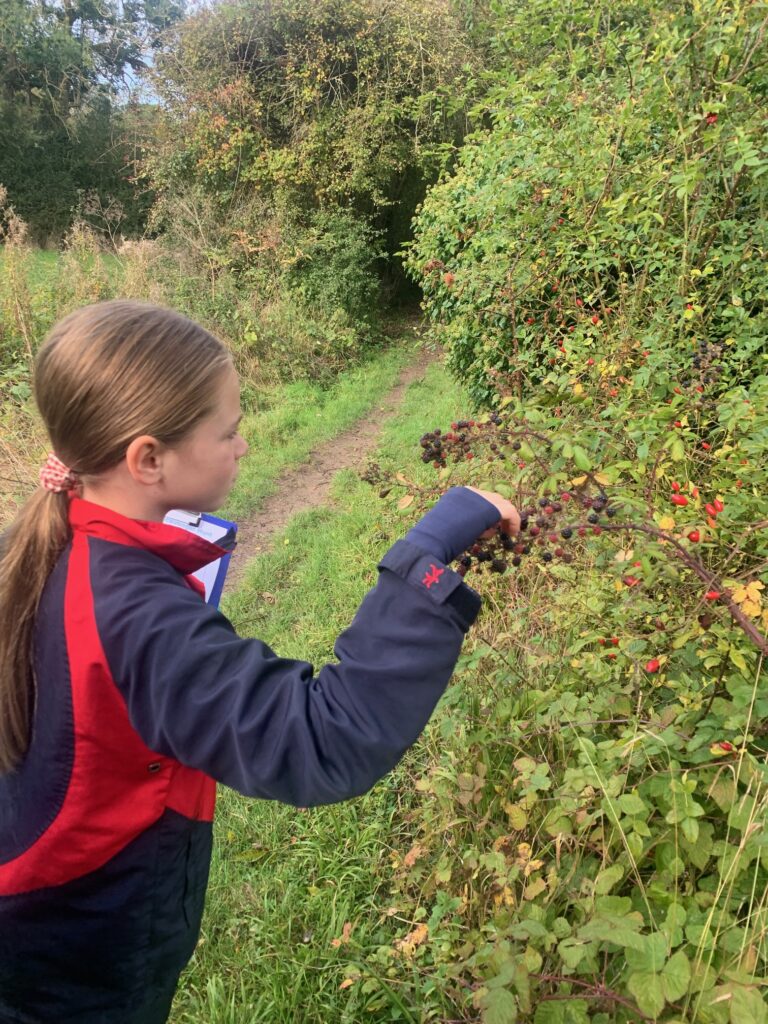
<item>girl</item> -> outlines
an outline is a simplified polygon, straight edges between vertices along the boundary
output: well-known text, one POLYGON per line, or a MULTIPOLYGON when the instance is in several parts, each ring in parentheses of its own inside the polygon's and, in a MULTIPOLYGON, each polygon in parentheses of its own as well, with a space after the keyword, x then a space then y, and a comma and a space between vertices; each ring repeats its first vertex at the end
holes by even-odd
POLYGON ((209 871, 215 783, 220 781, 244 794, 308 807, 361 795, 393 767, 422 731, 453 670, 465 634, 478 613, 481 599, 446 565, 486 530, 519 528, 517 511, 501 496, 459 487, 450 491, 381 559, 379 580, 334 648, 337 661, 315 672, 309 663, 282 659, 257 639, 239 639, 226 617, 205 603, 188 575, 223 554, 223 549, 161 521, 172 507, 214 512, 225 500, 247 447, 239 433, 239 382, 226 348, 199 325, 169 310, 134 302, 116 301, 89 306, 56 325, 35 360, 35 396, 54 450, 40 474, 41 485, 5 536, 0 573, 0 1021, 18 1024, 158 1024, 167 1018, 180 971, 194 951, 209 871))

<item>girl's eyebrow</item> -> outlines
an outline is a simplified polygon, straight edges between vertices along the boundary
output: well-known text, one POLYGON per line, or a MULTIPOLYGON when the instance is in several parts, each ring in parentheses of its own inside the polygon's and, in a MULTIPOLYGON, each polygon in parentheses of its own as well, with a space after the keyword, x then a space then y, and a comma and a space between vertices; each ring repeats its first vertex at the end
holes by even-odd
POLYGON ((239 425, 241 423, 244 414, 241 412, 237 419, 233 425, 232 429, 236 429, 239 425))

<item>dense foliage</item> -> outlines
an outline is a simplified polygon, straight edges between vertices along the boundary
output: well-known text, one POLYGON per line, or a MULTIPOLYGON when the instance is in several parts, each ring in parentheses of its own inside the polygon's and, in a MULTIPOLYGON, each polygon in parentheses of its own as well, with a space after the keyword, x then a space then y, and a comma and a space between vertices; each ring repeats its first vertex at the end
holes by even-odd
POLYGON ((180 14, 181 4, 171 0, 134 0, 130 3, 106 2, 97 5, 85 0, 5 0, 0 11, 0 181, 9 191, 18 214, 26 220, 38 242, 58 241, 72 222, 77 207, 101 221, 108 210, 108 223, 118 220, 126 231, 137 231, 147 212, 130 181, 133 151, 126 150, 131 121, 127 111, 115 106, 115 98, 128 79, 142 69, 148 53, 161 30, 180 14))
MULTIPOLYGON (((764 659, 768 646, 765 450, 768 442, 764 257, 766 249, 765 37, 768 15, 764 4, 701 2, 690 4, 505 3, 499 46, 508 65, 491 94, 492 127, 467 142, 455 172, 429 193, 408 263, 425 287, 425 306, 457 375, 468 383, 477 402, 501 412, 503 431, 490 448, 487 427, 443 428, 441 447, 425 439, 445 484, 464 480, 501 489, 543 522, 490 596, 497 614, 467 667, 475 695, 469 720, 461 703, 445 721, 442 759, 418 784, 428 795, 416 846, 395 880, 400 899, 421 887, 424 926, 398 952, 420 965, 440 994, 434 1004, 477 1008, 486 1022, 695 1021, 710 1024, 765 1021, 768 780, 764 659), (588 516, 577 499, 586 490, 598 501, 588 516)), ((480 572, 485 566, 470 555, 469 579, 480 572)), ((382 949, 376 969, 391 961, 393 951, 382 949)))

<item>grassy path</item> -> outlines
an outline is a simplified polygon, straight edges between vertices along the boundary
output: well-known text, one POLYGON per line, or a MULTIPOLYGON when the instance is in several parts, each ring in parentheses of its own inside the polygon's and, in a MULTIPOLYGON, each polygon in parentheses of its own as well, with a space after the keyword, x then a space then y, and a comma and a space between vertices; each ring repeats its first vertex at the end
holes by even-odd
MULTIPOLYGON (((267 1022, 314 1024, 418 1018, 418 1008, 400 1009, 396 981, 366 993, 357 984, 340 988, 353 965, 413 926, 389 905, 387 886, 393 855, 410 847, 406 809, 413 795, 412 774, 428 755, 428 742, 420 741, 399 768, 362 798, 335 806, 303 811, 222 791, 216 826, 215 854, 201 942, 175 1002, 172 1024, 244 1024, 267 1022), (351 926, 348 942, 344 940, 344 925, 351 926)), ((307 659, 317 666, 332 658, 333 643, 374 581, 377 558, 408 528, 411 519, 395 512, 396 495, 385 502, 351 470, 343 470, 334 477, 329 504, 295 516, 269 552, 254 561, 239 589, 225 599, 225 609, 241 635, 257 635, 284 656, 307 659)), ((439 365, 433 365, 406 392, 398 414, 384 423, 375 459, 385 468, 406 470, 411 478, 428 480, 430 471, 417 460, 418 435, 465 409, 464 397, 439 365)))

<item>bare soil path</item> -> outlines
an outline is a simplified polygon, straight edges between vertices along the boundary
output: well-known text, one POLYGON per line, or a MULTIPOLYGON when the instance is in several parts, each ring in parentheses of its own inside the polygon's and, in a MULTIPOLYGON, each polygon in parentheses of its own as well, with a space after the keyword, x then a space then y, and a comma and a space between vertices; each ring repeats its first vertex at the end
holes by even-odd
POLYGON ((421 348, 416 359, 403 370, 396 386, 384 396, 378 406, 352 427, 310 452, 306 462, 282 475, 276 483, 277 489, 252 515, 238 524, 238 543, 232 559, 225 586, 225 593, 236 589, 248 564, 252 559, 269 550, 273 539, 296 513, 325 504, 333 477, 339 470, 347 468, 363 468, 366 459, 374 451, 383 423, 396 414, 406 390, 410 384, 423 378, 428 366, 438 358, 436 353, 421 348))

